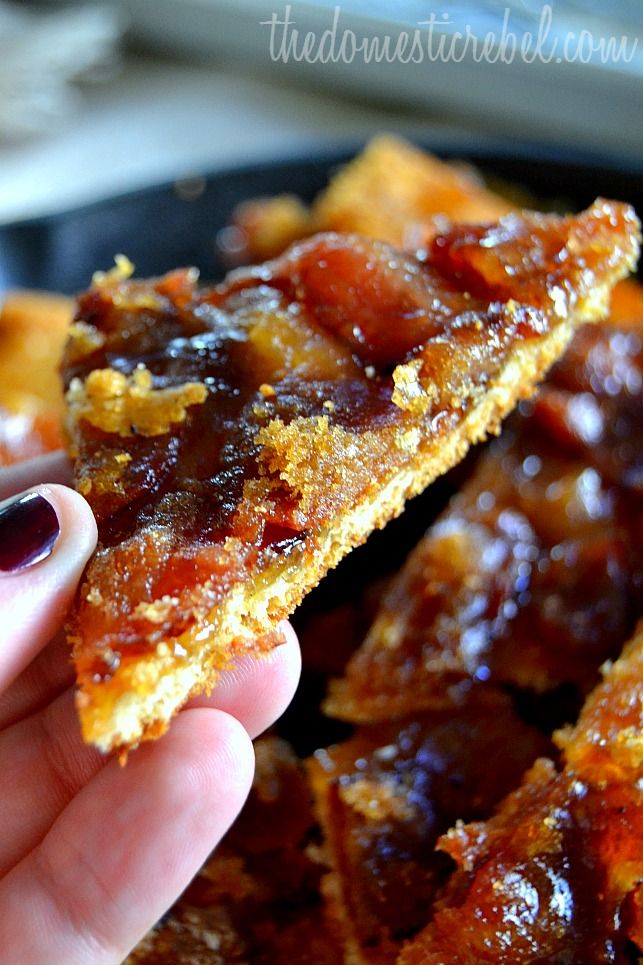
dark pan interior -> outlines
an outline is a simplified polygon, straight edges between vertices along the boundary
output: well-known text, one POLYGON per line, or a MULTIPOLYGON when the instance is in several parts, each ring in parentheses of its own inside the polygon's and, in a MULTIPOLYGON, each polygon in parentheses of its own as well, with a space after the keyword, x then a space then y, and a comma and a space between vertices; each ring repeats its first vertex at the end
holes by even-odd
MULTIPOLYGON (((334 169, 352 155, 344 151, 223 171, 204 177, 195 192, 172 183, 157 186, 47 217, 0 226, 0 290, 13 287, 41 288, 71 294, 87 286, 94 270, 110 268, 115 253, 123 252, 134 262, 138 276, 156 274, 181 265, 197 265, 205 279, 218 279, 225 272, 215 246, 218 231, 225 226, 235 205, 248 198, 290 192, 309 200, 326 184, 334 169)), ((443 151, 438 144, 425 145, 442 157, 470 160, 485 172, 525 187, 537 197, 549 198, 575 208, 587 205, 598 194, 632 202, 638 211, 643 211, 643 170, 615 170, 588 158, 536 152, 533 148, 502 142, 493 150, 480 151, 471 146, 443 151)))

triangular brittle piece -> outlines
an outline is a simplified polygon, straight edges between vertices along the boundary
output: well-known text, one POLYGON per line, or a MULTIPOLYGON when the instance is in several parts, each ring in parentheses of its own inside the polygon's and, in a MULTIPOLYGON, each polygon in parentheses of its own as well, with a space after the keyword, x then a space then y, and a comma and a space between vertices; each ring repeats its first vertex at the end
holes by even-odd
POLYGON ((601 200, 580 217, 511 216, 492 226, 457 227, 438 235, 415 257, 355 236, 323 235, 308 239, 268 265, 236 272, 217 288, 197 289, 194 272, 180 271, 152 282, 127 281, 122 270, 99 278, 81 299, 64 363, 76 484, 92 505, 99 523, 99 545, 82 583, 70 626, 79 683, 78 705, 85 739, 106 750, 127 747, 160 733, 189 694, 207 688, 237 653, 267 649, 281 640, 277 624, 342 556, 402 509, 405 501, 460 459, 471 443, 483 438, 520 399, 527 396, 568 343, 576 324, 604 314, 612 285, 633 267, 638 249, 638 223, 630 208, 601 200))
POLYGON ((480 460, 462 488, 416 546, 384 592, 366 638, 347 663, 342 679, 332 682, 326 712, 356 724, 385 721, 437 707, 458 706, 473 683, 490 683, 543 693, 563 687, 569 693, 586 694, 595 682, 601 664, 618 653, 631 628, 633 614, 642 611, 640 577, 643 537, 643 314, 637 330, 632 322, 630 331, 605 324, 582 327, 526 412, 514 414, 480 460))

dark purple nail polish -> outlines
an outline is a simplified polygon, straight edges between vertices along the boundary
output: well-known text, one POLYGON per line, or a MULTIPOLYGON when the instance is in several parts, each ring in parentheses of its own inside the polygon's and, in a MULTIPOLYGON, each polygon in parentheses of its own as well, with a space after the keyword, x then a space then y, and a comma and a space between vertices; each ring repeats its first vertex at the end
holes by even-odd
POLYGON ((56 514, 52 506, 44 497, 37 493, 29 493, 0 508, 0 572, 15 572, 35 564, 49 556, 60 533, 60 525, 56 514))

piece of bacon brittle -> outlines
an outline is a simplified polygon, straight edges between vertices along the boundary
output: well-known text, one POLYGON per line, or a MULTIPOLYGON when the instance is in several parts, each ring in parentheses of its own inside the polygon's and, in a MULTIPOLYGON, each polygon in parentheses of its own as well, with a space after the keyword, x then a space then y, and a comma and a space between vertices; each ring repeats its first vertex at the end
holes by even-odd
POLYGON ((100 278, 81 299, 64 365, 77 488, 87 496, 99 522, 99 549, 87 568, 70 628, 80 687, 79 705, 85 738, 106 750, 158 735, 190 692, 209 687, 236 652, 273 646, 280 638, 278 623, 338 559, 403 508, 404 501, 451 465, 532 387, 568 342, 575 324, 606 311, 611 286, 633 266, 638 250, 638 223, 630 207, 600 200, 584 214, 569 218, 524 214, 484 228, 455 227, 435 237, 424 256, 416 258, 364 239, 331 235, 309 239, 271 264, 234 273, 217 289, 198 289, 191 272, 178 272, 156 282, 127 282, 122 273, 100 278))
POLYGON ((40 292, 14 291, 4 294, 0 308, 0 467, 32 458, 64 446, 64 435, 62 430, 63 396, 57 369, 73 312, 72 301, 62 296, 40 292))
POLYGON ((338 172, 309 208, 293 194, 251 199, 237 206, 233 212, 230 227, 219 236, 223 256, 235 263, 262 260, 278 255, 292 242, 320 231, 332 231, 357 234, 412 250, 416 237, 425 236, 447 218, 454 222, 475 222, 493 220, 509 212, 515 205, 486 188, 479 174, 468 165, 447 163, 403 140, 389 135, 380 135, 373 138, 360 154, 338 172))
POLYGON ((640 942, 640 890, 643 874, 643 626, 589 697, 576 726, 558 734, 565 765, 559 772, 551 760, 540 759, 526 776, 521 787, 504 801, 495 817, 483 823, 457 826, 441 839, 440 846, 460 867, 451 880, 448 893, 430 925, 403 949, 398 965, 517 965, 540 962, 597 965, 632 962, 631 942, 640 942))
POLYGON ((594 683, 601 662, 616 655, 641 612, 643 578, 643 317, 638 331, 587 327, 578 333, 563 360, 555 368, 533 403, 513 418, 474 471, 474 475, 414 551, 386 593, 365 641, 349 662, 343 679, 333 685, 327 706, 332 715, 355 721, 384 720, 453 701, 462 685, 490 680, 542 692, 566 683, 586 693, 594 683))
POLYGON ((402 721, 359 728, 348 741, 317 752, 309 764, 309 773, 324 837, 326 856, 332 869, 323 884, 329 916, 336 924, 350 962, 394 963, 404 938, 413 934, 427 923, 435 896, 444 885, 454 865, 446 855, 434 849, 439 836, 460 819, 488 816, 503 796, 516 787, 528 766, 552 747, 546 738, 517 717, 508 699, 498 692, 486 692, 483 698, 453 711, 429 713, 402 721))

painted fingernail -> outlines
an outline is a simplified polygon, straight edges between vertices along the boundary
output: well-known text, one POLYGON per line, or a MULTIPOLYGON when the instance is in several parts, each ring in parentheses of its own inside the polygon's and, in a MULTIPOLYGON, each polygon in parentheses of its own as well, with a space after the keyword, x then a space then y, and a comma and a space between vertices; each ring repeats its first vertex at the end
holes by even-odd
POLYGON ((0 509, 0 571, 13 573, 40 562, 49 556, 60 533, 60 525, 53 506, 39 493, 29 493, 18 498, 0 509))

